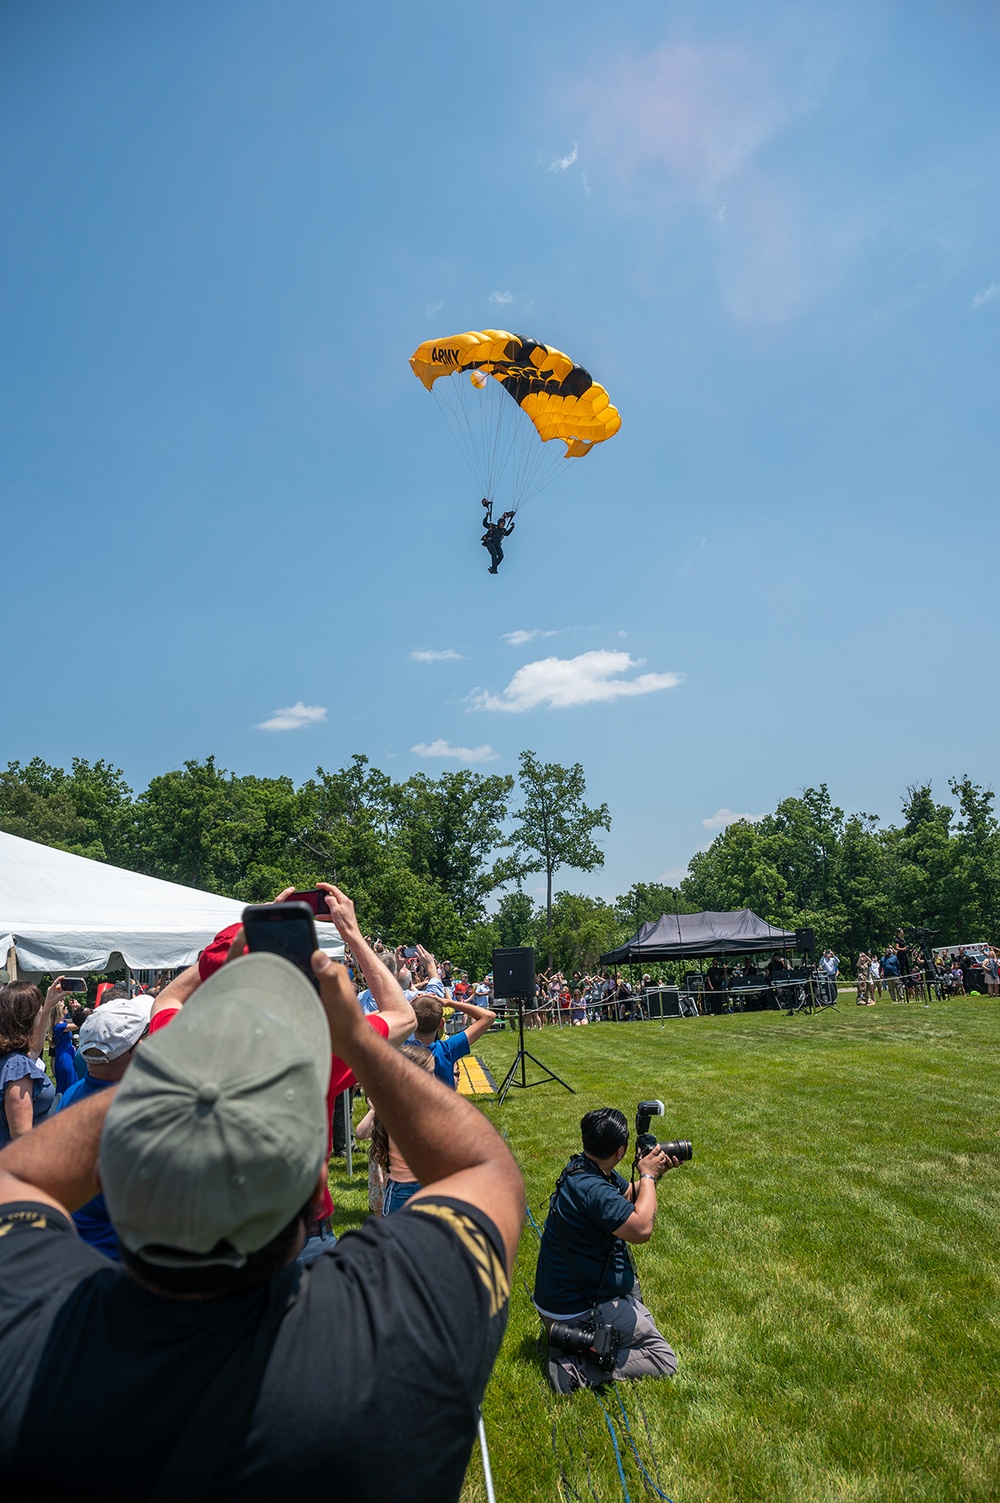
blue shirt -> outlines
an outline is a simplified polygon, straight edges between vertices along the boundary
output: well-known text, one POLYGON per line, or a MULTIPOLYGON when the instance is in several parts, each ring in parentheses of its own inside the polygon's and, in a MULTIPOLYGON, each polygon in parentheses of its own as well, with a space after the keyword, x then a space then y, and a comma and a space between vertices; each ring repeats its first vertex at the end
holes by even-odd
POLYGON ((625 1241, 612 1234, 635 1212, 632 1202, 625 1196, 626 1182, 616 1171, 607 1175, 581 1153, 571 1160, 564 1178, 553 1194, 539 1252, 534 1291, 534 1304, 545 1313, 562 1317, 581 1315, 605 1300, 628 1295, 634 1286, 635 1276, 625 1241))
MULTIPOLYGON (((117 1238, 109 1216, 103 1194, 99 1193, 72 1214, 72 1219, 79 1235, 83 1241, 113 1261, 121 1261, 117 1238)), ((69 1088, 63 1096, 55 1112, 60 1112, 110 1087, 114 1082, 96 1080, 88 1074, 69 1088)))
POLYGON ((434 1057, 434 1073, 436 1077, 451 1088, 455 1089, 454 1065, 457 1060, 469 1054, 470 1048, 466 1031, 456 1034, 434 1042, 430 1047, 412 1035, 406 1042, 429 1048, 434 1057))
POLYGON ((15 1052, 0 1056, 0 1148, 13 1140, 4 1107, 6 1089, 8 1085, 27 1077, 32 1080, 32 1097, 33 1115, 32 1126, 36 1126, 48 1116, 56 1094, 55 1087, 43 1068, 25 1053, 15 1052))
POLYGON ((77 1078, 75 1067, 75 1050, 71 1031, 67 1022, 63 1020, 54 1024, 53 1033, 52 1067, 55 1075, 57 1090, 64 1093, 77 1078))
POLYGON ((900 973, 898 957, 893 951, 885 955, 882 960, 882 965, 883 971, 886 976, 891 976, 898 977, 900 973))

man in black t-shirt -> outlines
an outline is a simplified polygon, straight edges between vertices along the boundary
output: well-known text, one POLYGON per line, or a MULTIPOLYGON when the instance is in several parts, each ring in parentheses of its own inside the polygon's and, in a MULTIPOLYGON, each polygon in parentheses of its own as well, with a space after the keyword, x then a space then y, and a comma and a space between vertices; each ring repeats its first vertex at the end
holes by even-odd
POLYGON ((583 1152, 573 1157, 558 1179, 542 1236, 533 1299, 548 1333, 554 1322, 593 1322, 617 1328, 620 1343, 613 1373, 609 1374, 587 1356, 567 1353, 553 1345, 549 1349, 548 1376, 555 1391, 565 1393, 614 1379, 673 1375, 677 1368, 676 1355, 657 1329, 652 1315, 643 1303, 627 1245, 649 1241, 656 1219, 656 1184, 665 1171, 680 1164, 677 1158, 668 1158, 658 1146, 638 1160, 640 1176, 636 1190, 614 1169, 628 1150, 629 1132, 624 1114, 613 1108, 600 1108, 586 1114, 581 1121, 583 1152))
POLYGON ((409 1503, 457 1499, 476 1430, 477 1411, 505 1326, 509 1274, 523 1217, 523 1184, 513 1158, 480 1112, 402 1057, 367 1025, 343 968, 317 951, 312 961, 320 992, 289 961, 266 953, 231 960, 200 988, 171 1025, 146 1040, 125 1081, 15 1141, 0 1156, 0 1474, 11 1497, 36 1484, 41 1463, 72 1482, 79 1503, 132 1503, 148 1499, 246 1503, 338 1491, 357 1503, 406 1496, 409 1503), (325 1098, 333 1051, 377 1098, 381 1119, 425 1188, 399 1214, 349 1232, 307 1268, 295 1261, 327 1175, 325 1098), (99 1392, 110 1423, 107 1457, 80 1469, 77 1438, 51 1414, 70 1410, 81 1393, 99 1392), (68 1214, 98 1191, 102 1188, 123 1254, 121 1270, 79 1241, 68 1214))

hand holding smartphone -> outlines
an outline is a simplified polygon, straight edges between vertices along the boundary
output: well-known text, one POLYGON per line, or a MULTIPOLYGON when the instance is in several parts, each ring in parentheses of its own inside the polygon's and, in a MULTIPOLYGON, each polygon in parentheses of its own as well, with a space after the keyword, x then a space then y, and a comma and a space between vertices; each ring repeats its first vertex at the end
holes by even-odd
POLYGON ((305 903, 315 918, 324 921, 331 921, 331 916, 327 901, 327 893, 319 889, 312 889, 304 891, 293 891, 285 902, 305 903))
POLYGON ((248 949, 252 953, 271 953, 279 955, 295 964, 319 991, 319 983, 312 970, 311 958, 318 946, 313 912, 306 902, 289 900, 283 902, 248 906, 243 913, 243 925, 248 949))

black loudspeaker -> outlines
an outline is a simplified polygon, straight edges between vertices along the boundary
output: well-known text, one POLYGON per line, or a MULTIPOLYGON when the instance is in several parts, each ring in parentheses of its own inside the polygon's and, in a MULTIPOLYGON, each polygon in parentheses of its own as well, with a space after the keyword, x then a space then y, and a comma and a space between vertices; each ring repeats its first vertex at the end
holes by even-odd
POLYGON ((680 1016, 679 987, 661 987, 647 991, 644 1000, 649 1018, 660 1018, 668 1016, 680 1016))
POLYGON ((816 945, 814 928, 810 927, 796 929, 795 934, 796 949, 801 953, 814 958, 816 945))
POLYGON ((532 947, 494 949, 492 957, 494 986, 494 995, 499 998, 531 1000, 535 997, 536 976, 535 969, 535 953, 532 947))

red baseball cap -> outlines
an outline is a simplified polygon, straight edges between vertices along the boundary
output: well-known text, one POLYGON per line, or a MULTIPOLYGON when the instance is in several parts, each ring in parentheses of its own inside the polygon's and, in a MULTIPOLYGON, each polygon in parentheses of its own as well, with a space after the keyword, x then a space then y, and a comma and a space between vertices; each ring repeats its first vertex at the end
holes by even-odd
POLYGON ((225 963, 234 939, 241 927, 240 923, 234 923, 220 931, 209 944, 201 952, 197 961, 200 979, 203 983, 225 963))

